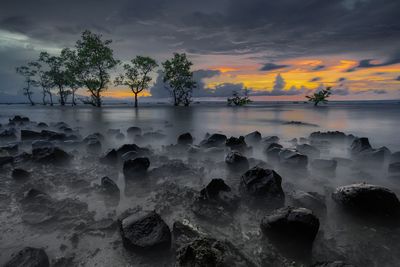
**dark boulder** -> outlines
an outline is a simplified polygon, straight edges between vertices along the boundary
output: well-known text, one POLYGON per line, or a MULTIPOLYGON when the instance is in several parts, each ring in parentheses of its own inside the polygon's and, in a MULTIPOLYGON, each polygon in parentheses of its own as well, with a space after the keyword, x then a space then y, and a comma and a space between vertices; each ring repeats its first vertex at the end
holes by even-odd
POLYGON ((42 130, 40 133, 42 139, 46 139, 50 141, 63 141, 68 139, 66 134, 64 133, 60 133, 52 131, 46 130, 42 130))
POLYGON ((120 129, 108 129, 107 132, 108 135, 116 136, 117 134, 121 133, 120 129))
POLYGON ((308 156, 312 158, 316 158, 320 157, 320 150, 317 148, 313 146, 306 144, 296 145, 296 150, 300 153, 308 156))
POLYGON ((249 168, 249 163, 248 159, 239 152, 237 151, 232 151, 228 153, 225 159, 225 162, 230 169, 234 171, 239 171, 248 170, 249 168))
POLYGON ((100 163, 107 164, 112 164, 110 165, 116 164, 118 163, 118 159, 119 159, 117 151, 114 149, 110 149, 112 150, 107 151, 104 155, 100 157, 100 163))
POLYGON ((4 131, 0 133, 0 139, 3 140, 8 141, 12 141, 17 139, 17 136, 14 129, 8 129, 4 130, 4 131))
POLYGON ((390 161, 391 163, 396 162, 400 162, 400 151, 396 152, 395 152, 391 154, 390 161))
POLYGON ((392 162, 394 163, 390 163, 388 167, 388 171, 391 173, 400 173, 400 162, 392 162))
POLYGON ((32 145, 32 149, 41 148, 50 148, 54 147, 54 144, 52 142, 45 140, 36 140, 38 141, 33 141, 31 145, 32 145))
POLYGON ((325 202, 325 197, 315 192, 294 191, 290 195, 291 204, 294 206, 307 208, 308 209, 319 215, 324 215, 326 212, 327 208, 325 202))
POLYGON ((267 157, 268 160, 272 162, 279 162, 280 158, 279 155, 282 150, 281 148, 277 147, 273 147, 273 148, 266 150, 265 153, 267 157))
POLYGON ((138 174, 142 174, 146 172, 150 165, 150 162, 148 158, 144 157, 140 157, 134 159, 125 161, 123 165, 123 172, 125 176, 125 177, 129 177, 134 176, 138 174))
POLYGON ((124 153, 121 157, 122 161, 132 160, 138 157, 139 155, 140 154, 136 151, 131 151, 124 153))
POLYGON ((125 144, 121 146, 116 150, 120 158, 123 154, 124 154, 128 152, 133 151, 138 152, 140 149, 140 147, 135 144, 125 144))
POLYGON ((304 169, 307 167, 308 163, 308 158, 307 156, 294 151, 289 150, 285 149, 287 150, 283 150, 279 153, 280 163, 281 165, 287 168, 294 169, 304 169))
POLYGON ((10 156, 1 156, 0 159, 0 167, 1 167, 7 164, 13 164, 14 162, 14 157, 10 156))
POLYGON ((92 140, 96 140, 103 141, 105 139, 103 135, 99 133, 95 133, 91 134, 87 136, 83 139, 83 142, 87 143, 92 140))
POLYGON ((356 138, 352 143, 350 149, 350 153, 354 156, 356 156, 363 152, 367 151, 372 150, 372 148, 369 142, 368 138, 364 137, 360 138, 356 138))
POLYGON ((29 140, 37 140, 42 139, 42 136, 40 132, 38 132, 30 130, 22 130, 20 131, 21 139, 22 141, 29 140))
POLYGON ((316 170, 319 171, 333 172, 335 171, 337 166, 337 162, 336 160, 318 159, 314 159, 311 163, 311 167, 316 170))
POLYGON ((268 145, 269 144, 274 143, 278 143, 280 139, 278 136, 268 136, 264 138, 260 141, 263 143, 268 145))
POLYGON ((132 126, 134 127, 130 127, 127 129, 127 133, 129 137, 133 137, 137 135, 141 135, 142 133, 142 132, 141 128, 137 127, 132 126))
POLYGON ((232 150, 236 150, 242 152, 246 151, 247 145, 243 136, 238 137, 240 138, 232 137, 228 138, 224 144, 232 150))
POLYGON ((360 153, 355 155, 356 160, 363 165, 365 165, 369 167, 372 167, 376 165, 381 165, 388 161, 391 155, 391 153, 389 149, 385 147, 380 147, 382 148, 375 149, 371 149, 365 150, 360 153))
POLYGON ((73 157, 69 154, 63 150, 57 147, 53 147, 49 148, 45 147, 47 148, 37 148, 32 150, 32 156, 35 161, 40 163, 47 164, 53 164, 57 165, 62 164, 66 164, 70 162, 73 157))
POLYGON ((262 219, 260 227, 263 232, 268 238, 273 243, 280 249, 294 256, 299 256, 307 254, 311 251, 313 242, 318 232, 320 223, 318 218, 309 209, 303 208, 285 207, 274 211, 262 219))
POLYGON ((88 153, 95 154, 96 154, 100 153, 102 149, 102 145, 100 141, 96 139, 92 139, 94 140, 89 140, 86 145, 86 149, 88 153))
POLYGON ((39 122, 37 125, 37 127, 42 128, 46 128, 49 126, 47 124, 43 122, 39 122))
POLYGON ((349 264, 342 261, 327 261, 323 262, 318 262, 310 266, 313 267, 354 267, 354 265, 349 264))
POLYGON ((108 177, 103 177, 101 180, 101 188, 103 192, 104 193, 110 195, 120 195, 120 191, 116 183, 108 177))
POLYGON ((17 115, 15 116, 14 117, 9 119, 9 122, 16 123, 26 123, 30 121, 31 120, 27 117, 25 117, 17 115))
POLYGON ((189 133, 185 133, 180 135, 179 134, 177 141, 178 145, 192 145, 193 141, 193 138, 191 134, 189 133))
POLYGON ((261 141, 262 137, 261 133, 257 131, 255 131, 250 133, 246 135, 245 136, 245 141, 248 143, 253 144, 257 143, 261 141))
POLYGON ((5 267, 46 267, 50 266, 48 257, 46 253, 43 249, 28 247, 26 247, 20 251, 12 257, 12 259, 7 262, 4 266, 5 267))
POLYGON ((125 135, 123 133, 119 133, 115 135, 115 138, 118 140, 124 140, 125 139, 125 135))
POLYGON ((159 249, 169 249, 171 244, 171 234, 170 230, 168 226, 162 219, 158 213, 152 212, 142 215, 137 215, 133 214, 119 221, 120 232, 122 239, 125 248, 134 250, 139 251, 154 250, 159 249))
POLYGON ((18 144, 14 144, 16 143, 12 144, 8 144, 4 146, 0 147, 0 151, 3 150, 3 151, 7 151, 10 155, 14 155, 14 154, 18 153, 19 148, 18 144))
POLYGON ((225 145, 227 138, 225 135, 216 133, 217 134, 213 134, 204 140, 200 143, 200 146, 204 148, 219 147, 225 145))
POLYGON ((259 167, 254 167, 241 176, 240 189, 244 194, 256 197, 260 197, 268 199, 275 200, 279 202, 279 204, 283 203, 285 198, 283 190, 281 185, 282 179, 280 175, 273 170, 269 169, 263 169, 259 167))
POLYGON ((320 141, 339 142, 341 143, 346 142, 351 142, 354 138, 354 136, 350 135, 346 135, 345 133, 338 131, 334 131, 322 132, 318 131, 310 134, 309 139, 312 141, 320 141))
POLYGON ((376 216, 383 218, 399 218, 400 212, 400 203, 395 193, 386 188, 374 185, 363 183, 355 184, 339 187, 332 194, 332 198, 336 203, 344 208, 356 212, 354 213, 376 216))
POLYGON ((11 173, 12 178, 18 181, 20 181, 28 179, 30 177, 30 173, 29 172, 25 170, 20 168, 15 168, 17 169, 13 169, 12 174, 11 173))

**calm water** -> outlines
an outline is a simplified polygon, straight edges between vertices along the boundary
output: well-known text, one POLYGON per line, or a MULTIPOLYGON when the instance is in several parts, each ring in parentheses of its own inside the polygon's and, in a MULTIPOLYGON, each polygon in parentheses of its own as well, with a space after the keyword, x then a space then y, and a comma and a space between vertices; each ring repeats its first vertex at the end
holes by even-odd
POLYGON ((148 130, 160 130, 172 139, 175 139, 177 134, 189 131, 200 141, 206 132, 222 132, 228 135, 238 136, 257 130, 261 132, 263 136, 278 135, 282 140, 305 136, 314 131, 337 130, 356 135, 369 137, 372 145, 377 147, 382 146, 387 146, 393 151, 400 150, 399 124, 400 112, 400 104, 391 102, 371 103, 332 103, 327 106, 317 108, 306 104, 255 104, 251 106, 236 108, 228 107, 223 104, 198 104, 188 108, 163 105, 143 106, 136 110, 130 106, 106 106, 100 109, 85 106, 71 107, 49 107, 37 106, 33 107, 21 105, 0 105, 0 123, 6 122, 8 118, 16 114, 29 116, 31 120, 49 122, 64 121, 74 127, 81 127, 81 133, 88 133, 97 131, 102 132, 110 128, 118 128, 124 131, 131 126, 138 126, 148 130), (291 121, 300 121, 318 126, 284 124, 291 121))

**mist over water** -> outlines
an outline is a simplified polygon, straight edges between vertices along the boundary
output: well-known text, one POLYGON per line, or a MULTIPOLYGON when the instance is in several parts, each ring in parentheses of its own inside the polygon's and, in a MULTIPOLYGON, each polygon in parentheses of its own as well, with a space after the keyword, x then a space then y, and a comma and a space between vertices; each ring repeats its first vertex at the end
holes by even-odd
MULTIPOLYGON (((273 211, 276 207, 263 204, 261 208, 255 203, 242 199, 240 206, 227 221, 217 222, 202 218, 193 212, 193 201, 202 189, 214 178, 222 178, 235 194, 241 195, 239 188, 241 177, 248 169, 229 169, 225 162, 225 157, 231 150, 227 147, 198 152, 188 152, 190 149, 175 146, 179 135, 188 132, 194 137, 193 145, 198 145, 209 134, 217 133, 237 137, 256 131, 260 132, 263 138, 277 136, 283 148, 295 149, 297 144, 310 143, 309 135, 314 132, 339 131, 358 137, 368 137, 373 148, 387 147, 392 153, 400 151, 398 119, 400 115, 399 103, 334 103, 317 108, 304 104, 256 104, 246 107, 234 108, 219 104, 196 104, 191 107, 177 107, 162 105, 143 105, 138 110, 130 106, 106 106, 100 109, 85 106, 71 107, 54 107, 11 105, 0 105, 0 124, 4 130, 9 119, 17 115, 29 117, 31 122, 44 122, 49 125, 48 129, 59 132, 53 123, 64 122, 72 129, 72 133, 82 138, 92 133, 100 133, 105 137, 101 140, 101 149, 89 152, 83 143, 72 147, 65 144, 57 144, 74 157, 69 165, 56 166, 28 162, 17 163, 17 167, 30 171, 32 177, 25 183, 16 183, 9 177, 13 168, 5 167, 0 172, 0 219, 1 243, 0 264, 4 263, 16 252, 25 246, 43 247, 53 262, 61 257, 66 266, 174 266, 174 253, 153 257, 131 252, 123 247, 118 229, 111 225, 129 208, 131 213, 155 210, 171 228, 176 220, 198 227, 217 239, 228 240, 258 263, 269 262, 260 260, 261 256, 275 250, 260 232, 260 223, 262 218, 273 211), (149 150, 150 168, 138 179, 129 179, 124 175, 122 164, 111 165, 100 163, 99 158, 110 149, 133 143, 149 150), (20 202, 24 192, 32 188, 39 189, 58 201, 56 216, 44 223, 26 223, 27 214, 20 202), (116 183, 120 191, 118 200, 115 204, 98 191, 101 180, 105 175, 116 183), (126 130, 131 126, 141 127, 142 136, 129 137, 126 130), (70 203, 62 203, 66 199, 71 199, 70 203), (302 136, 308 140, 300 142, 302 136)), ((283 265, 280 261, 268 266, 289 266, 291 261, 296 260, 295 266, 307 266, 314 262, 339 260, 359 266, 395 266, 399 262, 400 234, 398 222, 390 225, 376 223, 368 219, 350 216, 336 205, 330 196, 337 187, 362 182, 386 187, 400 197, 400 179, 391 177, 388 171, 388 162, 377 164, 350 163, 338 160, 336 170, 318 169, 311 166, 312 159, 352 158, 349 151, 351 142, 334 141, 328 146, 320 145, 320 156, 309 156, 307 168, 299 169, 275 162, 264 153, 269 143, 248 143, 242 154, 248 158, 250 168, 257 166, 275 170, 282 178, 282 187, 285 194, 285 205, 296 206, 296 193, 313 192, 323 199, 324 206, 313 211, 320 221, 319 231, 315 240, 312 255, 306 259, 292 258, 291 253, 277 250, 288 261, 283 265)), ((31 152, 31 141, 25 141, 20 144, 20 151, 31 152)), ((41 130, 32 124, 16 126, 20 129, 41 130)), ((29 214, 28 219, 36 218, 37 214, 29 214)))

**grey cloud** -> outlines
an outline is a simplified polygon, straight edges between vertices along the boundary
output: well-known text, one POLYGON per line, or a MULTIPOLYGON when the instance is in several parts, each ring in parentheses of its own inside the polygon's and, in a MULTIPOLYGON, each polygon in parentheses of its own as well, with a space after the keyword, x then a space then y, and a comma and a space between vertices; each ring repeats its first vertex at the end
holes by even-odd
POLYGON ((313 71, 317 71, 325 69, 327 67, 324 65, 319 65, 317 66, 312 69, 313 71))
POLYGON ((399 76, 394 80, 399 81, 400 81, 400 76, 399 76))
POLYGON ((315 77, 311 79, 310 78, 309 82, 314 82, 321 81, 321 77, 315 77))
POLYGON ((288 67, 288 65, 280 65, 273 63, 267 63, 259 69, 261 70, 259 71, 269 71, 276 70, 288 67))

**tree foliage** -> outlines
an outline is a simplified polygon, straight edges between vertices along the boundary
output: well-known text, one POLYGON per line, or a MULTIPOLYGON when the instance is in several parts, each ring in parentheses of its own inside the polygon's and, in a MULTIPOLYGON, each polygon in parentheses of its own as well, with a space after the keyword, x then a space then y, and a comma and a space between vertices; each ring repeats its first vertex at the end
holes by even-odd
POLYGON ((248 91, 249 90, 245 89, 243 95, 240 95, 237 91, 233 91, 232 97, 227 98, 227 102, 229 106, 235 105, 236 106, 243 106, 248 104, 252 102, 249 97, 248 95, 248 91))
POLYGON ((143 56, 137 56, 131 60, 131 64, 123 64, 124 73, 116 77, 114 82, 116 86, 121 85, 129 87, 133 93, 135 98, 135 107, 138 107, 138 94, 148 88, 150 83, 152 79, 150 74, 158 65, 155 60, 149 57, 143 56))
POLYGON ((85 86, 90 94, 90 98, 89 102, 94 106, 100 107, 102 103, 101 99, 101 95, 107 88, 108 84, 110 81, 110 76, 109 71, 115 67, 120 62, 114 58, 113 51, 109 46, 112 42, 111 40, 102 40, 102 36, 85 30, 82 34, 81 39, 76 42, 76 69, 77 81, 84 86, 85 86))
POLYGON ((307 99, 308 97, 308 101, 313 102, 316 107, 319 103, 324 103, 325 105, 328 101, 328 98, 331 94, 331 87, 327 87, 326 89, 322 89, 321 91, 317 92, 310 96, 306 96, 307 99))
POLYGON ((192 98, 192 92, 195 87, 196 89, 196 83, 193 79, 193 73, 191 70, 192 62, 189 61, 185 53, 180 54, 175 52, 173 58, 162 63, 164 70, 163 69, 164 76, 163 80, 167 85, 167 89, 169 89, 173 97, 174 105, 179 106, 177 105, 183 104, 186 106, 190 105, 192 98))

